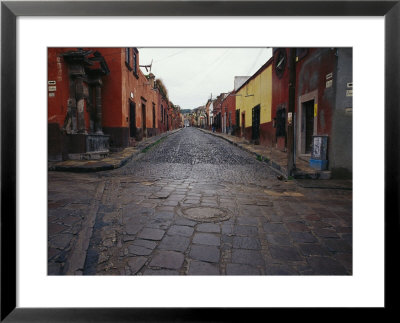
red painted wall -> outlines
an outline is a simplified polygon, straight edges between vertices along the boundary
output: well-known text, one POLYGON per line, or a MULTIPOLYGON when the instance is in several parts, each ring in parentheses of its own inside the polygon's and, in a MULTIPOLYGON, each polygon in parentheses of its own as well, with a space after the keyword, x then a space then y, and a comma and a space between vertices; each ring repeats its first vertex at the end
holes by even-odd
POLYGON ((231 113, 231 125, 232 127, 236 125, 236 96, 234 95, 235 93, 233 90, 222 102, 221 104, 222 108, 222 116, 225 111, 227 112, 227 128, 229 125, 229 113, 231 113))
MULTIPOLYGON (((297 62, 296 67, 296 98, 316 90, 318 91, 317 134, 331 134, 332 126, 332 117, 334 106, 334 93, 335 91, 334 84, 330 87, 326 87, 326 76, 331 73, 333 74, 333 84, 335 82, 336 62, 335 50, 328 48, 308 49, 308 54, 297 62)), ((297 98, 296 103, 296 113, 298 113, 299 108, 299 101, 297 98)))
POLYGON ((48 48, 48 81, 54 81, 57 83, 54 85, 47 85, 50 86, 55 86, 57 91, 48 91, 48 123, 53 123, 58 124, 60 128, 63 126, 65 118, 67 111, 67 101, 69 97, 69 84, 68 67, 63 58, 60 54, 69 50, 72 48, 48 48), (49 94, 54 95, 55 96, 49 96, 49 94))
MULTIPOLYGON (((288 89, 289 79, 288 58, 289 60, 289 49, 285 47, 286 57, 286 63, 283 74, 279 77, 276 72, 275 68, 278 58, 278 51, 275 51, 274 53, 272 65, 272 105, 271 111, 272 115, 272 119, 276 118, 276 113, 279 106, 284 106, 286 110, 286 116, 288 111, 289 91, 288 89)), ((272 127, 268 127, 269 132, 265 140, 271 140, 275 146, 279 149, 283 150, 286 146, 285 141, 286 143, 285 137, 276 137, 276 128, 272 127)))

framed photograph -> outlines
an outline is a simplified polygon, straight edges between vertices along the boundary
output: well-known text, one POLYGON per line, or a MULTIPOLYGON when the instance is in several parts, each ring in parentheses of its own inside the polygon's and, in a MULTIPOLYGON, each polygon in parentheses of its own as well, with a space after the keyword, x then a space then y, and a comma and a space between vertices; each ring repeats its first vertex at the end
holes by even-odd
MULTIPOLYGON (((3 1, 1 5, 1 172, 1 320, 7 322, 34 321, 74 322, 97 321, 235 321, 238 314, 263 315, 271 308, 379 308, 389 310, 395 306, 389 290, 398 283, 391 254, 392 238, 398 234, 399 161, 398 157, 400 4, 395 1, 165 1, 3 1), (350 134, 332 129, 341 143, 352 142, 352 193, 337 190, 335 197, 325 201, 323 194, 307 195, 309 206, 326 215, 325 225, 338 227, 343 231, 334 232, 318 226, 317 213, 302 214, 293 202, 279 204, 280 214, 267 214, 265 222, 247 216, 230 223, 229 191, 248 191, 239 197, 245 212, 259 212, 280 198, 299 198, 298 191, 265 184, 262 192, 272 198, 259 199, 259 192, 249 183, 245 189, 232 180, 229 187, 214 183, 212 188, 199 176, 200 188, 188 197, 189 182, 151 181, 158 173, 143 166, 131 172, 151 174, 137 182, 121 171, 118 183, 106 174, 104 182, 92 177, 79 183, 80 172, 65 176, 47 175, 50 167, 70 167, 74 158, 82 142, 97 147, 100 155, 112 143, 116 153, 120 129, 114 128, 116 115, 102 116, 102 101, 111 106, 116 99, 108 92, 106 76, 117 67, 129 76, 129 83, 139 82, 135 88, 150 86, 149 93, 159 93, 160 98, 151 100, 144 90, 126 90, 126 113, 121 114, 120 123, 126 125, 130 145, 163 132, 182 131, 189 136, 196 131, 243 136, 254 144, 264 144, 263 132, 277 134, 275 145, 284 151, 291 143, 284 139, 287 131, 299 137, 295 152, 308 160, 310 167, 325 168, 323 155, 331 155, 329 138, 314 129, 330 122, 330 112, 324 111, 325 98, 313 90, 312 57, 323 65, 323 89, 351 120, 350 134), (235 79, 234 91, 217 94, 184 118, 180 118, 180 107, 167 99, 168 84, 141 72, 166 59, 181 78, 178 83, 192 83, 193 92, 203 69, 190 73, 184 57, 179 58, 183 49, 195 49, 210 84, 230 51, 247 48, 268 58, 247 65, 256 66, 246 79, 235 79), (262 86, 270 74, 273 84, 299 82, 295 109, 272 99, 270 125, 263 126, 265 107, 262 86), (48 214, 56 218, 66 198, 75 199, 67 214, 82 218, 90 232, 75 230, 75 217, 65 217, 67 233, 49 245, 48 230, 60 230, 57 221, 48 221, 48 214), (317 236, 327 250, 339 254, 333 262, 305 262, 300 256, 317 236), (152 215, 151 226, 144 228, 136 222, 126 224, 124 212, 132 212, 144 219, 147 208, 156 208, 164 220, 152 215), (47 133, 60 134, 48 125, 60 126, 72 153, 63 147, 54 150, 47 133), (265 246, 250 231, 259 226, 267 244, 271 262, 257 263, 258 250, 265 246), (78 251, 62 256, 66 236, 87 251, 85 256, 78 251), (95 246, 97 238, 121 251, 114 259, 95 246), (275 223, 286 211, 308 220, 285 222, 285 226, 275 223), (121 237, 117 239, 104 229, 107 222, 123 226, 121 237), (120 219, 105 201, 117 197, 122 202, 120 219), (221 269, 212 258, 237 259, 221 269), (274 246, 277 238, 295 241, 298 254, 281 241, 274 246), (201 49, 222 50, 213 60, 211 51, 203 53, 210 61, 201 59, 201 49), (170 211, 181 219, 162 227, 170 211), (128 254, 131 260, 130 266, 121 267, 118 262, 128 254), (182 245, 190 246, 189 261, 183 259, 182 245), (228 230, 249 230, 237 236, 222 233, 228 230), (66 104, 51 104, 60 92, 66 104), (185 196, 187 203, 169 200, 172 190, 176 199, 185 196), (222 191, 216 203, 207 192, 222 191), (280 256, 290 261, 290 267, 276 261, 280 256), (313 235, 307 235, 309 221, 314 222, 313 235), (322 208, 330 203, 337 206, 334 212, 322 208), (158 56, 151 48, 168 50, 158 56), (329 94, 340 87, 343 96, 329 94), (351 212, 349 221, 343 211, 347 206, 351 212), (155 258, 145 258, 156 247, 155 258), (238 104, 228 111, 232 99, 238 104), (58 163, 48 163, 50 154, 58 163), (106 126, 98 121, 108 117, 106 126), (240 119, 236 128, 230 121, 240 119), (57 254, 51 262, 48 253, 57 254), (260 103, 252 100, 260 94, 260 103), (87 188, 88 198, 81 194, 87 188), (213 104, 215 117, 210 117, 213 104), (346 238, 352 247, 349 253, 346 238), (68 161, 60 166, 66 155, 68 161)), ((256 154, 256 159, 276 168, 266 157, 256 154)), ((156 158, 160 160, 169 154, 164 149, 156 158)), ((280 182, 285 176, 284 172, 273 179, 280 182)), ((170 163, 169 174, 178 170, 170 163)), ((293 179, 288 169, 287 181, 293 179)))

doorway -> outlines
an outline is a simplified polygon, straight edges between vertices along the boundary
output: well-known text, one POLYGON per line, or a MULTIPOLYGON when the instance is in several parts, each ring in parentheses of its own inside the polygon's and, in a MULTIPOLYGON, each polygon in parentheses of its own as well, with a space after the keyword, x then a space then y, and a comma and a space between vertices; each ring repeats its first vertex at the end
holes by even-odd
POLYGON ((131 101, 130 103, 129 114, 129 121, 130 137, 135 137, 136 135, 136 114, 135 116, 136 108, 135 103, 131 101))
POLYGON ((257 144, 259 143, 260 133, 260 104, 252 109, 252 140, 257 144))
POLYGON ((147 136, 146 135, 146 105, 142 103, 142 121, 143 137, 147 136))
POLYGON ((245 135, 245 114, 243 111, 242 116, 242 129, 241 134, 243 138, 245 135))
POLYGON ((312 146, 312 140, 314 132, 314 100, 310 100, 303 103, 302 104, 303 124, 302 131, 304 138, 304 146, 303 153, 308 154, 312 153, 311 152, 312 146))

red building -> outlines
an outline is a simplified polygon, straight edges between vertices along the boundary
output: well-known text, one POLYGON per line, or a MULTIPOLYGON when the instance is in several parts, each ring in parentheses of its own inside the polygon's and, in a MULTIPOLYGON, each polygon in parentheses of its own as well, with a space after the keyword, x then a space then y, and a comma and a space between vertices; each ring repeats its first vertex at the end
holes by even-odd
POLYGON ((236 124, 236 100, 235 91, 231 91, 231 92, 226 94, 225 98, 222 100, 221 105, 221 109, 222 121, 221 130, 222 132, 232 134, 235 128, 236 124))
POLYGON ((227 94, 225 93, 221 93, 213 102, 213 123, 217 132, 222 132, 222 115, 223 117, 222 110, 222 103, 225 98, 227 94))
POLYGON ((170 107, 164 92, 157 83, 154 74, 144 75, 139 67, 139 51, 135 48, 48 48, 48 122, 49 160, 56 160, 75 158, 97 158, 105 155, 111 150, 119 150, 132 145, 143 138, 156 135, 171 128, 171 122, 168 118, 170 107))
MULTIPOLYGON (((312 160, 314 142, 312 137, 319 136, 327 138, 326 167, 332 171, 332 176, 348 176, 352 171, 352 48, 298 48, 295 52, 295 73, 296 77, 295 86, 295 109, 292 119, 295 130, 294 151, 297 156, 312 160)), ((289 97, 290 49, 284 48, 274 49, 273 58, 272 89, 272 114, 274 119, 276 144, 278 148, 283 149, 287 146, 287 133, 289 97)))

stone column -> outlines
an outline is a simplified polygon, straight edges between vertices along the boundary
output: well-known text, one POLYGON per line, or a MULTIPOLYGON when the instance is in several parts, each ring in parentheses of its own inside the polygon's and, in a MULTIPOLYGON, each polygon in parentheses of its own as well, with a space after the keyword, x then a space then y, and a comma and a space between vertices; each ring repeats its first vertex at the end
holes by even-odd
POLYGON ((78 128, 78 132, 81 133, 86 133, 86 128, 84 110, 85 99, 84 94, 83 84, 83 80, 81 77, 77 77, 75 82, 76 86, 76 95, 77 105, 76 103, 77 108, 78 128))
POLYGON ((96 99, 95 97, 96 110, 95 129, 95 130, 97 134, 103 134, 102 129, 102 102, 101 91, 101 87, 100 85, 96 85, 95 90, 96 99))
POLYGON ((76 91, 75 84, 75 80, 74 78, 70 78, 70 87, 68 105, 68 109, 70 114, 71 122, 71 133, 76 133, 77 131, 77 108, 75 95, 76 91))

